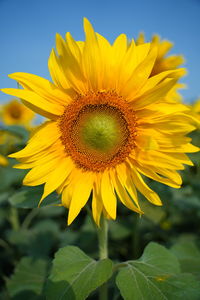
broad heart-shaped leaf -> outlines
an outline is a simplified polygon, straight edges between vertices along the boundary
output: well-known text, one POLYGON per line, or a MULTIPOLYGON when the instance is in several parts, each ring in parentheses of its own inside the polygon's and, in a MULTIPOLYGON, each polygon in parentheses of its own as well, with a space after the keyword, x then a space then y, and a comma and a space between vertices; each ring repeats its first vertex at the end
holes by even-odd
POLYGON ((150 243, 146 248, 142 256, 139 260, 125 262, 124 266, 119 271, 116 280, 117 285, 120 290, 122 297, 126 300, 141 300, 139 299, 148 300, 172 300, 177 299, 192 300, 196 300, 200 299, 200 285, 191 274, 180 274, 180 267, 177 259, 170 251, 155 243, 150 243))
POLYGON ((111 260, 105 259, 100 261, 96 261, 87 256, 87 255, 78 248, 73 246, 68 246, 60 249, 56 254, 53 263, 52 271, 48 281, 46 291, 47 300, 82 300, 86 299, 89 294, 104 283, 111 277, 112 273, 112 267, 113 265, 111 260))
POLYGON ((186 238, 183 238, 177 242, 171 249, 171 251, 177 258, 180 263, 181 269, 184 272, 189 272, 200 277, 200 251, 197 247, 194 242, 186 238))
POLYGON ((13 186, 17 185, 21 185, 21 182, 25 175, 26 175, 27 171, 25 170, 18 170, 14 169, 9 165, 6 167, 0 168, 0 180, 1 178, 0 191, 1 193, 5 191, 9 191, 11 190, 13 186))
MULTIPOLYGON (((35 187, 22 187, 19 191, 12 195, 9 199, 10 204, 15 207, 20 208, 34 208, 38 207, 38 204, 43 192, 43 186, 37 186, 35 187)), ((42 201, 41 206, 41 207, 46 205, 53 204, 59 204, 60 202, 58 199, 58 195, 54 192, 42 201)))
POLYGON ((28 257, 25 257, 21 259, 21 260, 18 264, 13 275, 12 275, 10 279, 7 280, 7 286, 9 293, 11 297, 15 296, 20 293, 33 293, 38 295, 42 292, 44 284, 46 278, 47 268, 47 261, 40 259, 36 260, 32 258, 28 257))

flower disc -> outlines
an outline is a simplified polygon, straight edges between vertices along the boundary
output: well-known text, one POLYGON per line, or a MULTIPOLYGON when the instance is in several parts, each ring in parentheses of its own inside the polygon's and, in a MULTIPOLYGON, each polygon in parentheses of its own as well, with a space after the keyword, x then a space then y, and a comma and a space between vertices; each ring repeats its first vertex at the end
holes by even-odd
POLYGON ((61 117, 60 128, 62 135, 62 141, 65 147, 66 151, 73 159, 78 166, 86 170, 91 170, 98 172, 115 165, 126 158, 134 146, 134 137, 136 133, 136 124, 133 112, 127 106, 126 102, 115 94, 102 92, 96 95, 94 94, 81 97, 68 106, 63 116, 61 117))

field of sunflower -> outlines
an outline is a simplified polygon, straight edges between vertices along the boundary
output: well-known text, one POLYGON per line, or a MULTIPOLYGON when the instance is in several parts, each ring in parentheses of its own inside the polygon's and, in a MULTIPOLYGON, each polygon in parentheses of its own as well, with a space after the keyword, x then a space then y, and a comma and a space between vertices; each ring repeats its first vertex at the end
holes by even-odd
POLYGON ((19 87, 15 89, 6 88, 1 90, 15 98, 0 107, 0 224, 1 228, 0 251, 0 298, 19 300, 27 299, 72 300, 96 299, 105 300, 172 300, 177 299, 200 300, 200 227, 200 152, 200 102, 196 101, 193 105, 185 105, 178 91, 182 86, 178 81, 186 72, 180 66, 183 62, 182 56, 169 56, 168 52, 172 46, 171 42, 161 40, 155 35, 150 42, 146 42, 143 33, 135 40, 128 41, 126 35, 120 35, 112 45, 102 36, 94 31, 92 25, 85 18, 84 27, 86 37, 84 42, 75 41, 68 32, 65 39, 56 34, 56 50, 52 50, 49 60, 49 66, 52 82, 38 76, 26 73, 14 73, 8 76, 17 81, 19 87), (40 126, 35 125, 36 113, 47 119, 40 126))

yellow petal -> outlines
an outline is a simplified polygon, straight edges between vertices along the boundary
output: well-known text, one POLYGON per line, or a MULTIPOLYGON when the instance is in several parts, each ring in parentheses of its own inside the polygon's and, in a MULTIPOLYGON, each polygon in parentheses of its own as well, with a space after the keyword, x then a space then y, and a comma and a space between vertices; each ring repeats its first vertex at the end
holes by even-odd
POLYGON ((109 176, 109 172, 108 171, 104 171, 103 175, 102 173, 101 186, 101 195, 104 207, 109 216, 113 219, 116 219, 116 217, 117 201, 113 186, 109 176))
POLYGON ((165 54, 169 52, 169 50, 173 47, 173 43, 169 41, 165 40, 161 41, 160 40, 159 36, 154 35, 153 39, 152 37, 153 44, 157 44, 158 45, 159 43, 159 47, 158 48, 159 50, 158 55, 160 59, 162 57, 165 56, 165 54))
POLYGON ((67 208, 71 207, 70 206, 70 205, 72 198, 72 193, 73 191, 70 186, 67 186, 63 189, 62 194, 62 205, 67 208))
POLYGON ((67 157, 63 159, 60 159, 55 169, 49 175, 44 188, 44 192, 40 201, 40 202, 51 193, 57 189, 64 181, 69 175, 74 167, 74 165, 71 159, 72 158, 67 157))
POLYGON ((50 146, 58 140, 60 136, 60 131, 59 133, 58 128, 57 123, 56 123, 52 121, 47 121, 49 122, 46 122, 40 126, 38 128, 35 132, 35 133, 29 141, 26 147, 20 151, 17 152, 8 156, 18 158, 24 157, 31 156, 35 153, 37 153, 41 151, 50 146))
POLYGON ((147 57, 147 56, 149 53, 151 49, 151 44, 149 43, 144 43, 146 44, 138 45, 137 45, 136 49, 137 65, 141 64, 147 57))
POLYGON ((137 162, 138 161, 141 165, 144 164, 149 167, 155 165, 161 168, 163 168, 175 170, 183 170, 184 168, 181 162, 173 159, 170 154, 168 155, 159 151, 153 150, 145 152, 141 151, 136 155, 137 162))
POLYGON ((140 214, 143 214, 143 212, 135 205, 133 201, 130 197, 125 188, 126 187, 123 187, 119 180, 117 172, 116 175, 113 171, 112 176, 112 180, 114 187, 115 190, 120 200, 125 206, 134 211, 140 214))
POLYGON ((159 197, 154 191, 149 188, 142 178, 138 171, 134 168, 132 168, 132 172, 131 175, 133 179, 133 181, 136 187, 149 201, 155 205, 159 205, 158 206, 162 205, 162 203, 159 197))
POLYGON ((153 124, 158 122, 163 118, 167 117, 167 119, 169 115, 172 114, 180 112, 185 112, 189 111, 188 107, 187 106, 182 104, 176 103, 159 102, 158 105, 152 105, 139 111, 137 111, 138 123, 139 124, 147 122, 149 125, 149 123, 153 123, 153 124))
POLYGON ((33 186, 42 184, 46 182, 51 173, 57 166, 60 162, 60 159, 61 158, 57 157, 53 159, 43 164, 44 165, 37 166, 31 169, 25 177, 23 181, 23 184, 29 186, 33 186))
POLYGON ((52 49, 48 62, 48 66, 51 76, 51 77, 56 85, 61 88, 69 90, 71 86, 66 77, 62 67, 59 60, 56 55, 54 49, 52 49))
POLYGON ((169 79, 169 80, 162 82, 159 84, 154 88, 150 90, 143 95, 135 99, 131 102, 132 106, 135 110, 139 110, 144 108, 147 106, 152 104, 153 102, 154 104, 158 101, 159 101, 165 97, 167 93, 175 84, 177 80, 178 79, 169 79))
POLYGON ((133 72, 131 76, 131 77, 122 88, 121 92, 124 97, 129 101, 132 101, 135 96, 137 93, 145 83, 149 77, 150 74, 156 59, 157 53, 157 49, 153 48, 149 54, 138 66, 133 72))
POLYGON ((29 89, 31 92, 31 90, 43 98, 50 102, 59 106, 64 106, 64 107, 69 104, 72 100, 67 93, 62 90, 58 88, 52 83, 48 80, 38 76, 32 74, 24 73, 14 73, 10 75, 9 76, 9 77, 19 82, 25 89, 29 89))
POLYGON ((138 45, 146 43, 145 42, 145 36, 144 32, 140 32, 137 39, 136 40, 136 44, 138 45))
POLYGON ((113 65, 117 65, 119 67, 120 64, 121 66, 121 62, 127 50, 127 38, 125 34, 122 34, 118 36, 114 42, 113 47, 112 45, 113 52, 112 50, 113 56, 113 65))
POLYGON ((148 79, 145 84, 141 89, 137 95, 138 96, 144 93, 153 88, 159 83, 163 80, 168 77, 169 78, 174 78, 176 74, 180 72, 180 70, 182 70, 182 72, 185 72, 185 69, 179 69, 177 70, 170 70, 162 72, 153 76, 149 78, 148 79))
POLYGON ((131 169, 127 167, 127 166, 124 162, 116 167, 117 174, 120 182, 123 187, 125 187, 125 188, 131 197, 133 201, 134 201, 136 206, 140 209, 139 201, 138 200, 137 191, 135 187, 135 185, 131 178, 131 169))
POLYGON ((53 159, 57 157, 62 157, 62 155, 61 151, 57 151, 51 152, 48 148, 48 153, 47 151, 39 152, 39 157, 37 154, 29 157, 27 158, 23 158, 21 159, 22 163, 15 165, 14 167, 18 169, 30 169, 44 164, 53 159))
POLYGON ((142 149, 144 151, 152 150, 156 150, 159 149, 159 145, 154 137, 146 135, 147 134, 142 134, 138 136, 136 142, 138 147, 142 149))
POLYGON ((172 119, 168 118, 168 123, 165 122, 167 121, 162 120, 159 122, 155 123, 151 125, 154 128, 159 128, 159 131, 162 133, 168 134, 168 133, 172 135, 177 134, 186 134, 196 129, 196 126, 191 124, 188 122, 184 122, 184 114, 182 117, 182 122, 178 120, 178 115, 177 113, 174 119, 172 119))
POLYGON ((191 153, 195 152, 199 152, 200 150, 200 148, 189 143, 188 144, 184 144, 186 145, 181 146, 182 150, 181 152, 191 153))
POLYGON ((100 81, 99 82, 99 89, 106 90, 114 89, 115 87, 115 79, 113 65, 112 60, 113 62, 112 49, 112 48, 110 44, 104 37, 97 33, 96 34, 98 42, 101 59, 102 76, 100 81))
POLYGON ((85 205, 88 200, 91 193, 93 187, 94 177, 91 173, 87 172, 83 172, 79 171, 72 195, 72 199, 70 203, 69 213, 68 218, 68 225, 70 225, 79 213, 83 206, 85 205))
POLYGON ((69 32, 67 32, 66 35, 66 40, 68 48, 68 52, 69 50, 72 55, 73 55, 76 60, 76 61, 80 63, 81 61, 81 53, 80 49, 78 45, 69 32))
POLYGON ((38 113, 46 117, 54 120, 58 118, 58 116, 62 115, 64 111, 64 107, 60 105, 54 104, 38 95, 34 92, 29 90, 15 89, 11 88, 8 88, 0 90, 5 93, 16 97, 21 98, 24 100, 24 104, 37 113, 38 113))
MULTIPOLYGON (((56 34, 56 43, 57 51, 59 55, 56 60, 59 62, 60 67, 66 78, 69 83, 70 87, 75 91, 79 93, 85 93, 86 91, 86 83, 81 64, 74 55, 73 48, 73 46, 68 45, 68 42, 65 42, 63 38, 58 34, 56 34)), ((71 45, 71 40, 68 39, 68 40, 71 45)))
POLYGON ((120 92, 121 89, 127 82, 130 78, 132 74, 138 63, 136 53, 136 48, 134 40, 132 40, 126 52, 120 59, 118 62, 115 62, 116 65, 119 66, 119 70, 115 73, 116 75, 118 71, 119 72, 119 76, 116 79, 116 89, 120 92))
POLYGON ((144 164, 143 166, 138 166, 135 168, 139 171, 138 172, 154 180, 175 188, 180 188, 181 183, 182 185, 182 181, 181 177, 176 171, 172 170, 163 169, 159 168, 155 168, 151 167, 151 169, 149 168, 145 168, 144 164), (164 175, 162 176, 159 175, 159 174, 164 175), (164 176, 167 176, 165 177, 167 178, 163 177, 164 176))
POLYGON ((94 184, 92 199, 92 213, 94 220, 98 227, 99 225, 100 227, 100 220, 103 209, 103 205, 102 200, 100 193, 100 183, 98 178, 97 178, 94 184))
POLYGON ((8 165, 8 160, 7 160, 5 156, 4 158, 4 156, 0 154, 0 166, 4 166, 8 165))
POLYGON ((92 91, 98 91, 100 80, 102 77, 101 59, 99 47, 97 37, 90 22, 85 18, 84 19, 84 27, 86 38, 86 40, 84 46, 82 59, 84 74, 88 82, 88 88, 92 91))

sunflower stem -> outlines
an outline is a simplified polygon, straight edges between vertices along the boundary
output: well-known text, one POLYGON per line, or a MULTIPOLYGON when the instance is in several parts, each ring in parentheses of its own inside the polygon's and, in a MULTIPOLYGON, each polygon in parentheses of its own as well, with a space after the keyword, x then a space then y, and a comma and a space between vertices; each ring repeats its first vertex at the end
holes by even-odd
MULTIPOLYGON (((100 224, 100 228, 98 229, 98 233, 99 251, 99 256, 100 260, 102 260, 108 258, 108 223, 106 219, 102 216, 100 224)), ((99 300, 107 300, 108 298, 108 292, 107 283, 105 283, 100 287, 99 292, 99 300)))
POLYGON ((134 230, 132 232, 132 244, 133 258, 136 259, 138 258, 140 253, 139 236, 139 216, 135 215, 137 216, 134 216, 134 221, 133 219, 134 226, 134 230))
POLYGON ((29 229, 28 228, 30 225, 32 221, 36 216, 39 212, 37 208, 33 209, 31 211, 26 217, 23 222, 21 226, 21 228, 25 229, 29 229))
POLYGON ((20 224, 18 212, 17 208, 13 207, 11 207, 10 213, 9 220, 14 231, 18 231, 20 228, 20 224))

